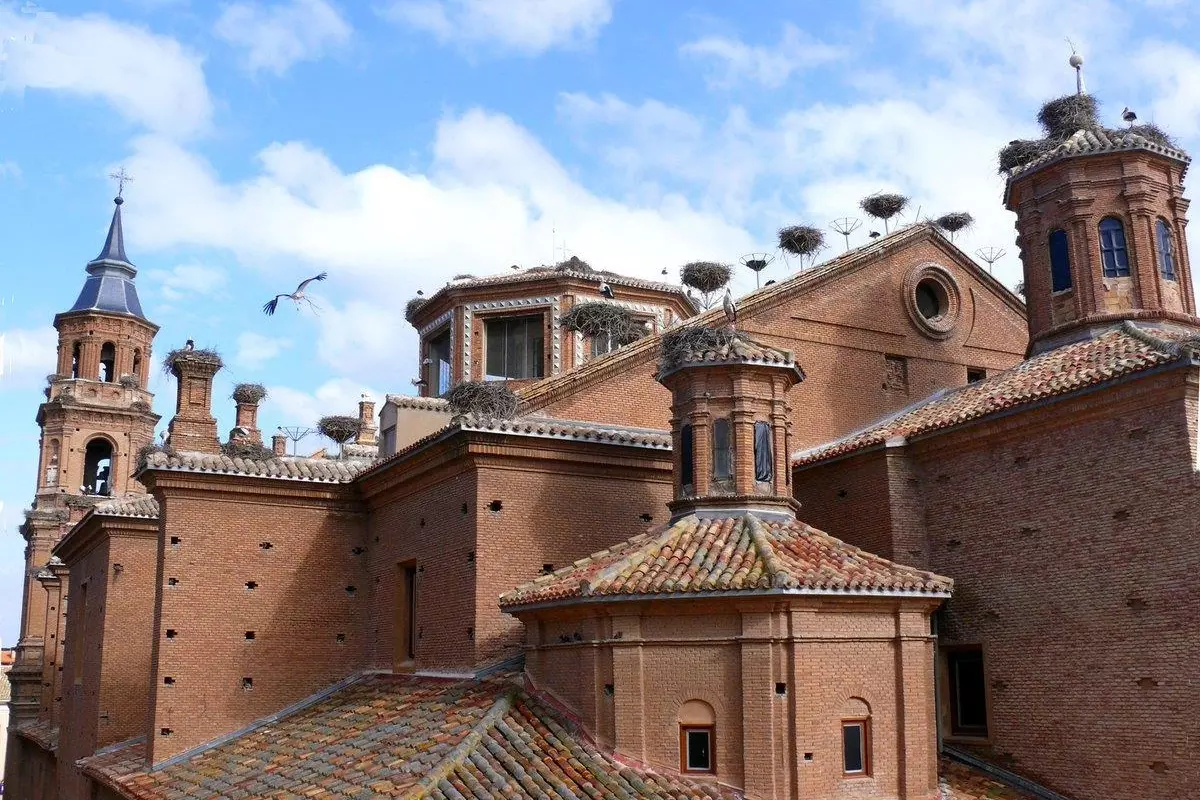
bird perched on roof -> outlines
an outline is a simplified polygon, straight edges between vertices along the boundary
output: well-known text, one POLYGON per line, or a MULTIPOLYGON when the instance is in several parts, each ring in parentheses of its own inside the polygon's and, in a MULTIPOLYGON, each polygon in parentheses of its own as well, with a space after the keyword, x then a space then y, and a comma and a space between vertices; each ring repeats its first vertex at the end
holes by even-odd
POLYGON ((194 344, 194 340, 188 339, 185 343, 184 349, 189 351, 194 350, 195 345, 194 344))
POLYGON ((1132 125, 1137 119, 1137 114, 1127 107, 1124 107, 1121 117, 1125 123, 1132 125))
POLYGON ((723 302, 723 310, 728 322, 728 326, 732 330, 736 328, 737 312, 732 296, 728 287, 726 287, 723 302))
POLYGON ((610 285, 606 282, 602 281, 599 286, 600 293, 606 298, 613 299, 615 295, 610 285))
POLYGON ((426 385, 427 382, 423 379, 419 378, 415 378, 410 381, 414 387, 418 387, 426 385))
POLYGON ((301 301, 308 303, 309 307, 315 311, 319 310, 315 304, 305 295, 305 291, 309 284, 315 281, 324 281, 327 277, 327 273, 323 272, 315 276, 306 279, 299 284, 294 292, 287 294, 278 294, 270 301, 263 305, 263 312, 268 315, 273 315, 276 311, 278 302, 280 298, 288 298, 292 300, 298 309, 301 301))
POLYGON ((878 238, 882 235, 877 231, 870 231, 868 235, 869 235, 869 238, 874 239, 878 238))

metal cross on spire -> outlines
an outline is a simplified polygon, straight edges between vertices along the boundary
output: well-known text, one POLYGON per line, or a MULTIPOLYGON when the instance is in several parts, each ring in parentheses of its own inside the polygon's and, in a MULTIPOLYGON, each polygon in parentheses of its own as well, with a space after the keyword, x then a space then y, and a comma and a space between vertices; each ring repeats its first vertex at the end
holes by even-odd
POLYGON ((126 183, 133 182, 133 178, 127 174, 123 166, 116 172, 108 176, 118 182, 118 192, 117 199, 121 199, 123 194, 123 190, 126 183))

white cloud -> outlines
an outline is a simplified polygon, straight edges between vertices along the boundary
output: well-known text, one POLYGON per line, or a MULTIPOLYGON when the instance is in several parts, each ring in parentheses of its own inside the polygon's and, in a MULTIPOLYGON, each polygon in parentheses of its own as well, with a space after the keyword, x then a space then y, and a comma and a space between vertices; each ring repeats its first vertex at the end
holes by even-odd
POLYGON ((22 173, 18 164, 15 161, 8 160, 4 161, 0 161, 0 179, 9 178, 20 178, 22 173))
POLYGON ((482 45, 504 50, 535 54, 557 47, 566 47, 593 40, 612 17, 612 0, 394 0, 382 13, 390 20, 434 35, 440 41, 469 45, 482 45))
POLYGON ((811 68, 842 59, 846 54, 846 49, 818 41, 792 24, 785 22, 779 43, 773 46, 749 45, 737 38, 718 36, 706 36, 682 46, 680 52, 684 55, 712 63, 715 67, 709 77, 710 85, 729 86, 745 81, 755 82, 770 88, 778 88, 788 81, 793 75, 811 68))
MULTIPOLYGON (((264 437, 268 438, 280 426, 296 426, 314 428, 318 419, 323 416, 334 414, 358 416, 358 401, 364 393, 378 402, 384 398, 383 394, 353 380, 345 378, 336 378, 325 382, 312 391, 304 391, 290 387, 273 385, 268 387, 268 396, 262 407, 260 418, 264 437)), ((305 455, 322 447, 327 447, 336 452, 336 446, 317 434, 313 433, 300 440, 296 449, 299 454, 305 455)), ((293 448, 289 440, 288 453, 293 448)))
POLYGON ((345 44, 351 37, 352 27, 327 0, 293 0, 267 7, 257 3, 241 2, 226 6, 213 28, 217 36, 244 52, 245 67, 251 72, 268 71, 280 76, 298 61, 317 59, 332 48, 345 44))
POLYGON ((1194 137, 1200 134, 1200 53, 1177 44, 1161 42, 1148 42, 1142 46, 1133 61, 1139 71, 1146 76, 1155 93, 1151 108, 1136 110, 1144 121, 1154 121, 1176 136, 1194 137))
POLYGON ((47 12, 24 14, 0 5, 0 67, 0 92, 22 92, 28 90, 49 90, 102 99, 130 121, 158 133, 174 136, 190 135, 207 129, 213 108, 201 66, 202 59, 171 38, 157 35, 143 28, 97 15, 66 17, 47 12))
POLYGON ((276 337, 269 337, 253 332, 245 332, 238 336, 234 361, 240 366, 253 369, 260 367, 277 356, 284 350, 292 347, 292 342, 287 339, 276 337))
POLYGON ((26 388, 38 385, 46 375, 55 372, 57 365, 57 333, 52 327, 32 329, 12 329, 0 332, 0 389, 26 388))
POLYGON ((169 270, 150 270, 145 273, 146 280, 158 287, 164 299, 171 302, 214 295, 223 290, 227 283, 226 273, 220 268, 197 264, 186 264, 177 266, 169 270))

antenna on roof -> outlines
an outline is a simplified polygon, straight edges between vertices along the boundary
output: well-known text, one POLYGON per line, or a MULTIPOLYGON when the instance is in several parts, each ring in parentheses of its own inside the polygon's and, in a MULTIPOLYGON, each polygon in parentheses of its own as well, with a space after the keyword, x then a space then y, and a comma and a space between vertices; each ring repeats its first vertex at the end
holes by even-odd
POLYGON ((755 272, 756 278, 756 288, 761 288, 760 277, 760 273, 774 260, 773 256, 767 253, 752 253, 742 257, 739 263, 755 272))
POLYGON ((1082 95, 1086 93, 1082 71, 1084 61, 1083 57, 1079 54, 1069 37, 1066 40, 1071 49, 1071 55, 1069 59, 1069 63, 1076 73, 1076 80, 1077 94, 1082 95))
POLYGON ((993 272, 993 264, 1006 254, 1005 249, 992 247, 982 247, 976 250, 976 256, 986 263, 988 266, 989 275, 993 272))
POLYGON ((830 227, 838 233, 844 236, 846 251, 850 250, 849 240, 850 234, 857 230, 862 224, 858 218, 843 217, 834 220, 830 223, 830 227))
POLYGON ((314 432, 311 428, 295 426, 285 427, 281 425, 279 429, 293 442, 292 455, 295 456, 297 452, 297 445, 299 441, 314 432))

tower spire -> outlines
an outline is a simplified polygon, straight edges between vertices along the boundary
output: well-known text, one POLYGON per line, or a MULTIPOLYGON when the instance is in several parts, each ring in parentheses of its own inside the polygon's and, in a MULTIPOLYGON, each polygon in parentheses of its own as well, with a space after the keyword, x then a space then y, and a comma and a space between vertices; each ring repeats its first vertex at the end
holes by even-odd
POLYGON ((1077 95, 1082 95, 1086 94, 1082 69, 1084 62, 1083 57, 1077 53, 1072 42, 1068 39, 1067 41, 1072 50, 1072 54, 1069 59, 1070 66, 1075 70, 1076 76, 1076 81, 1077 95))
POLYGON ((115 206, 108 233, 102 251, 91 263, 108 261, 129 264, 124 247, 121 208, 124 201, 119 193, 114 199, 115 206))

